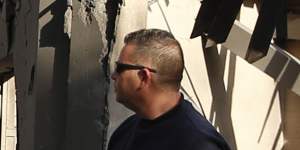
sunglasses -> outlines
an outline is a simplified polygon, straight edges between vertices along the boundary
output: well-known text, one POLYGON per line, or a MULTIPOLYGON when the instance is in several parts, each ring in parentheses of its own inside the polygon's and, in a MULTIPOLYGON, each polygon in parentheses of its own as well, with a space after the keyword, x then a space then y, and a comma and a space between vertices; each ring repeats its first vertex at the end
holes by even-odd
POLYGON ((136 70, 145 69, 145 68, 149 70, 149 71, 154 73, 158 72, 154 69, 140 65, 131 64, 127 64, 118 62, 114 62, 116 63, 116 67, 115 69, 116 73, 120 74, 121 73, 126 70, 136 70))

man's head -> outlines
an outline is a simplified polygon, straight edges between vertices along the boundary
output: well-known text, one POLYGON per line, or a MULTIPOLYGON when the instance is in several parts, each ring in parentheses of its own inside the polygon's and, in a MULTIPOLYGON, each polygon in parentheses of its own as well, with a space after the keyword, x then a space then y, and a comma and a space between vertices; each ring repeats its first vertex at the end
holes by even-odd
POLYGON ((138 93, 141 88, 152 89, 161 89, 178 92, 180 87, 184 65, 183 53, 180 45, 178 41, 168 32, 162 30, 156 29, 143 29, 130 33, 125 37, 124 41, 125 45, 121 51, 119 59, 116 64, 117 66, 112 78, 117 83, 115 83, 118 101, 122 101, 119 99, 128 99, 133 98, 138 95, 138 93))

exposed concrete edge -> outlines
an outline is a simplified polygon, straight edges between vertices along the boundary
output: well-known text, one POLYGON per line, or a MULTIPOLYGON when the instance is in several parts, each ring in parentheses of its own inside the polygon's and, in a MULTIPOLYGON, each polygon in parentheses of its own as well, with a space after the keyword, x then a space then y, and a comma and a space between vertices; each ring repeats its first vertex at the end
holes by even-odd
MULTIPOLYGON (((263 58, 252 64, 256 67, 270 76, 276 81, 282 85, 282 86, 290 89, 298 95, 300 95, 300 60, 273 44, 271 44, 269 48, 268 55, 263 58)), ((252 32, 249 28, 243 25, 239 21, 235 21, 227 40, 223 45, 237 55, 243 58, 245 58, 252 32)))

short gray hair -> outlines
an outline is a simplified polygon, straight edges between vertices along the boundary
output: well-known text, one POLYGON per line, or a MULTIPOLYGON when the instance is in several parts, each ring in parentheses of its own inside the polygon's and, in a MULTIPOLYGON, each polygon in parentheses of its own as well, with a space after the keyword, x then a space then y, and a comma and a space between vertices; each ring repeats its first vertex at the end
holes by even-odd
POLYGON ((166 31, 158 29, 144 29, 129 33, 125 38, 124 41, 125 44, 133 44, 137 47, 131 57, 134 63, 141 63, 146 60, 150 62, 153 68, 157 69, 158 75, 157 79, 159 84, 166 85, 177 90, 179 90, 183 72, 184 66, 184 59, 182 49, 179 43, 172 34, 166 31))

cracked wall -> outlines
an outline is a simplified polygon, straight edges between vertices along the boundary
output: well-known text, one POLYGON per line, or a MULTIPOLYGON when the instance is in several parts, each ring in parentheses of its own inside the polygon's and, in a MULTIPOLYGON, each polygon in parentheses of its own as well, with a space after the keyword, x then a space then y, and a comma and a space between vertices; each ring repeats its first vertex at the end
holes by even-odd
POLYGON ((17 148, 20 150, 35 149, 39 150, 92 149, 96 150, 103 149, 106 145, 107 140, 106 135, 108 124, 108 107, 107 100, 109 84, 107 67, 108 61, 108 54, 110 47, 107 43, 113 42, 114 26, 107 29, 107 25, 114 25, 115 20, 120 2, 112 0, 76 1, 61 1, 55 0, 35 1, 31 0, 17 1, 0 0, 0 59, 5 58, 10 54, 13 55, 13 65, 16 78, 16 91, 18 110, 18 143, 17 148))

